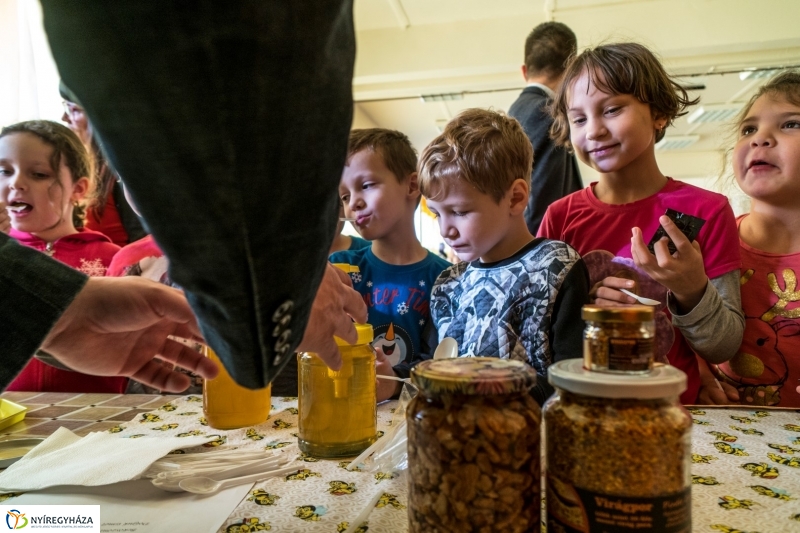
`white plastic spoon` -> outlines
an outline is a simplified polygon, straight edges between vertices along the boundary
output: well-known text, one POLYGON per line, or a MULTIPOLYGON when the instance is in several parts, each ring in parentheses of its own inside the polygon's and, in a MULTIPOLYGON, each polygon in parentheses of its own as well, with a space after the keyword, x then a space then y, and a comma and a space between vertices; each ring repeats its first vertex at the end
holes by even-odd
POLYGON ((434 352, 433 359, 456 358, 458 355, 458 345, 456 339, 449 337, 445 337, 438 345, 434 352))
POLYGON ((655 306, 662 304, 659 301, 641 296, 638 295, 628 290, 624 289, 620 289, 621 292, 635 299, 639 302, 645 305, 655 306))
POLYGON ((207 477, 199 476, 188 478, 181 480, 179 484, 180 488, 188 492, 198 494, 212 494, 222 489, 243 484, 252 483, 265 480, 286 473, 295 472, 299 470, 297 465, 274 470, 272 470, 235 478, 232 478, 220 481, 207 477))
POLYGON ((163 472, 156 476, 151 482, 153 485, 162 490, 173 492, 184 492, 179 483, 185 479, 200 477, 203 473, 205 478, 219 481, 238 476, 246 473, 260 470, 263 473, 265 469, 274 468, 285 465, 289 459, 278 456, 274 456, 268 458, 250 462, 246 464, 237 466, 223 470, 211 467, 207 468, 186 469, 181 471, 167 472, 163 472))

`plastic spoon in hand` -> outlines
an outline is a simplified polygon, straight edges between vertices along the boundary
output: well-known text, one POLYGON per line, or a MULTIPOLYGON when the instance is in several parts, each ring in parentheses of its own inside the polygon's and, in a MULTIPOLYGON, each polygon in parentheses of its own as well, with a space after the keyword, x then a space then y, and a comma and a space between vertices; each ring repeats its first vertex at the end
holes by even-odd
POLYGON ((181 480, 179 484, 180 488, 188 492, 198 494, 211 494, 223 489, 239 485, 261 481, 283 474, 298 471, 297 465, 278 469, 220 481, 207 477, 200 476, 188 478, 181 480))
POLYGON ((449 337, 445 337, 434 351, 433 359, 456 358, 458 355, 458 345, 456 339, 449 337))
POLYGON ((655 306, 662 304, 659 301, 652 299, 640 296, 628 290, 624 289, 620 289, 621 292, 635 299, 639 302, 645 305, 655 306))

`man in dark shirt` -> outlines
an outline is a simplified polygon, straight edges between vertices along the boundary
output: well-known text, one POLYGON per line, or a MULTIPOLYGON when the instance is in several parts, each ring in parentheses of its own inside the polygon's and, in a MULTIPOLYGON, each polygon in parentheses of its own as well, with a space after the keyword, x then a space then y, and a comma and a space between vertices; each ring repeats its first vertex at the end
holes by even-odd
POLYGON ((520 122, 533 147, 534 156, 529 201, 525 216, 529 231, 535 235, 548 206, 555 201, 583 187, 575 157, 563 148, 555 146, 549 136, 549 130, 553 121, 546 109, 562 79, 567 61, 577 51, 577 41, 575 35, 566 25, 556 22, 547 22, 536 26, 525 41, 525 63, 522 67, 522 73, 528 85, 509 109, 509 114, 520 122))

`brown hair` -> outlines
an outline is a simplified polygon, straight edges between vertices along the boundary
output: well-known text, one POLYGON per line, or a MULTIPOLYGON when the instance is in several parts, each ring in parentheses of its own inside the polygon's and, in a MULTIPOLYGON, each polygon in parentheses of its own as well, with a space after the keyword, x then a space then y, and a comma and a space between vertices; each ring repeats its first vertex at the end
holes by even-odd
POLYGON ((545 22, 536 26, 527 37, 524 50, 525 64, 528 75, 542 75, 552 78, 557 78, 564 72, 569 58, 577 52, 577 40, 573 31, 563 23, 557 22, 545 22))
POLYGON ((406 135, 398 131, 380 128, 371 128, 369 129, 355 129, 350 132, 348 144, 348 159, 358 152, 368 148, 381 156, 386 166, 395 176, 400 183, 409 175, 416 171, 417 161, 417 155, 410 141, 406 135))
POLYGON ((435 185, 443 181, 462 180, 472 185, 480 192, 493 198, 495 202, 500 202, 516 179, 525 179, 529 184, 533 158, 533 148, 518 121, 500 112, 475 108, 463 111, 448 123, 443 132, 432 141, 422 152, 419 165, 419 186, 424 196, 432 198, 442 190, 435 185))
POLYGON ((758 89, 738 115, 736 123, 737 127, 743 122, 756 100, 762 96, 766 95, 775 98, 780 98, 793 105, 800 107, 800 71, 792 70, 779 73, 758 89))
POLYGON ((643 103, 649 105, 654 119, 666 119, 665 127, 656 132, 656 143, 664 137, 666 128, 671 125, 674 119, 687 113, 686 108, 697 103, 699 98, 692 100, 684 88, 668 75, 661 63, 647 47, 637 43, 614 43, 587 49, 570 61, 561 84, 550 108, 554 121, 550 131, 550 136, 558 146, 571 147, 569 122, 567 114, 568 105, 567 98, 573 82, 585 72, 598 90, 608 94, 627 94, 633 96, 643 103))
MULTIPOLYGON (((73 183, 82 177, 87 177, 89 181, 88 193, 84 199, 84 203, 88 203, 93 194, 95 181, 92 160, 77 134, 65 126, 56 122, 44 120, 32 120, 17 123, 3 128, 0 132, 0 138, 17 133, 26 133, 34 135, 53 148, 50 164, 53 170, 57 174, 60 168, 62 157, 71 174, 73 183)), ((80 205, 75 207, 73 219, 77 227, 82 227, 85 205, 80 205)), ((60 183, 56 177, 55 183, 60 183)))

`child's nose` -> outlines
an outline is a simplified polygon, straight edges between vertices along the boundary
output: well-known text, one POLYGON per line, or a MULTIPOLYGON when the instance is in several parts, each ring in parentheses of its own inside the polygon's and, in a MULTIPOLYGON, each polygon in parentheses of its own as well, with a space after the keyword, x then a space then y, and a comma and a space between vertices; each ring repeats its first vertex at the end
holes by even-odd
POLYGON ((586 128, 586 135, 588 140, 594 140, 602 137, 606 133, 606 129, 601 121, 588 121, 586 128))
POLYGON ((770 146, 774 144, 774 139, 772 135, 768 132, 761 130, 752 136, 751 141, 751 146, 755 147, 762 146, 770 146))

